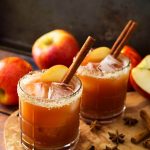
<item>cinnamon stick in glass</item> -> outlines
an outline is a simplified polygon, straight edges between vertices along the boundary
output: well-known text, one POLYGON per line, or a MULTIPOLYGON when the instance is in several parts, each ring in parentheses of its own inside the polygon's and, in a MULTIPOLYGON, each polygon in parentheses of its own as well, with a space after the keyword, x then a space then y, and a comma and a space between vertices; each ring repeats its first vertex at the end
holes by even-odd
POLYGON ((125 27, 119 36, 116 41, 113 45, 111 49, 111 53, 116 59, 120 53, 120 52, 125 44, 126 44, 129 39, 131 35, 135 29, 137 25, 138 24, 134 21, 130 20, 125 27))
POLYGON ((77 55, 74 62, 73 62, 69 68, 69 69, 64 78, 62 82, 63 83, 68 84, 78 68, 85 57, 89 51, 92 47, 95 41, 95 39, 90 36, 89 36, 80 50, 77 55))

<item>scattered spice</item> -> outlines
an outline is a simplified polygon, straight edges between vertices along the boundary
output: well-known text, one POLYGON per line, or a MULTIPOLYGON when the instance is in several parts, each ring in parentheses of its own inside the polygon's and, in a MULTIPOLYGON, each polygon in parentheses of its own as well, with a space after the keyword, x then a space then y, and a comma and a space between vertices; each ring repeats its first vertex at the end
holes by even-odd
POLYGON ((109 136, 109 139, 114 143, 118 145, 119 144, 120 144, 124 143, 124 139, 125 135, 121 133, 121 135, 118 131, 117 129, 116 132, 117 133, 114 133, 108 132, 109 136))
POLYGON ((87 150, 95 150, 95 146, 93 145, 87 150))
POLYGON ((101 129, 101 126, 96 120, 94 121, 90 124, 90 130, 93 132, 95 132, 101 129))
POLYGON ((146 140, 143 142, 144 147, 148 149, 150 149, 150 138, 146 140))
POLYGON ((106 145, 105 149, 102 150, 119 150, 118 147, 119 146, 109 147, 106 145))
POLYGON ((124 122, 125 125, 130 126, 135 126, 138 122, 138 120, 134 118, 127 116, 123 118, 124 122))

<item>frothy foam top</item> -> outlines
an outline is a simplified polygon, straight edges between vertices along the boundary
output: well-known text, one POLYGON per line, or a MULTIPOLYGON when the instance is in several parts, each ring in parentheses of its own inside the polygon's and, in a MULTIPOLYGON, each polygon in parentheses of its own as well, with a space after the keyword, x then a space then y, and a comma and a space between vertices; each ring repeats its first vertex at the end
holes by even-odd
MULTIPOLYGON (((68 105, 73 102, 80 98, 82 91, 81 81, 75 76, 72 79, 69 85, 70 86, 74 86, 74 88, 71 92, 67 89, 68 87, 65 89, 63 89, 63 92, 66 92, 64 93, 58 93, 62 96, 56 95, 56 99, 55 97, 48 96, 48 92, 45 88, 48 89, 51 87, 51 84, 48 84, 48 86, 45 82, 44 85, 44 91, 41 87, 42 84, 41 83, 40 78, 43 72, 44 71, 33 71, 21 78, 18 84, 17 90, 19 95, 19 98, 32 104, 48 108, 57 107, 61 107, 65 105, 68 105), (36 88, 35 86, 33 91, 33 89, 34 83, 38 84, 36 88), (35 91, 40 93, 34 93, 35 91), (66 93, 68 91, 69 91, 67 94, 66 93)), ((55 95, 57 92, 56 90, 55 95)), ((60 91, 61 90, 57 91, 60 92, 60 91)))
POLYGON ((127 74, 130 68, 130 62, 128 58, 122 55, 118 57, 120 58, 117 60, 112 57, 113 56, 108 55, 102 62, 98 63, 94 63, 90 62, 85 66, 80 66, 77 71, 77 74, 83 76, 87 76, 95 78, 115 78, 124 74, 127 74))

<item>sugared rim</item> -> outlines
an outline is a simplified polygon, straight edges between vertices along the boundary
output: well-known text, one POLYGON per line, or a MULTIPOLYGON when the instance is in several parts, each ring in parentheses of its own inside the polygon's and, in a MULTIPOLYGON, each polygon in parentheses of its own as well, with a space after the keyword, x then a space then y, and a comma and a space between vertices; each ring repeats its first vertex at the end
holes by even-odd
POLYGON ((57 102, 61 103, 59 102, 67 101, 65 102, 69 101, 68 103, 70 103, 70 102, 69 99, 73 97, 79 93, 80 91, 81 89, 82 91, 82 83, 80 79, 76 76, 74 74, 73 79, 77 80, 79 87, 77 85, 77 87, 73 93, 68 96, 65 96, 60 98, 52 99, 39 97, 28 94, 23 88, 21 84, 24 84, 22 83, 24 79, 25 79, 31 75, 35 74, 36 73, 42 73, 46 70, 41 70, 39 71, 32 71, 27 74, 21 78, 18 82, 17 88, 18 94, 19 96, 19 94, 23 96, 27 99, 31 99, 28 101, 32 100, 31 101, 33 100, 37 102, 49 104, 57 102))

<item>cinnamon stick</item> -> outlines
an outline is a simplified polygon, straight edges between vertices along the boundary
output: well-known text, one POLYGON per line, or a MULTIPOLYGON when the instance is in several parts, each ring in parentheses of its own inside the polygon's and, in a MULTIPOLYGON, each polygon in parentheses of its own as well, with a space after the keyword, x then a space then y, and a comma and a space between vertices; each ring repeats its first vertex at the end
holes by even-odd
POLYGON ((111 53, 116 59, 120 53, 120 52, 125 44, 126 44, 129 39, 129 38, 135 29, 135 28, 137 24, 137 23, 131 20, 130 20, 125 27, 119 36, 114 44, 111 49, 111 53))
POLYGON ((95 39, 90 36, 89 36, 85 42, 81 49, 77 55, 74 62, 73 62, 69 68, 69 69, 64 78, 62 82, 68 84, 75 73, 77 69, 85 57, 88 52, 92 47, 95 41, 95 39))
POLYGON ((149 130, 145 129, 145 130, 141 132, 136 134, 135 136, 131 138, 131 142, 135 144, 138 144, 139 143, 148 137, 150 134, 149 130))
POLYGON ((150 136, 150 117, 148 113, 144 110, 141 110, 140 112, 140 116, 144 122, 144 123, 146 127, 146 129, 140 133, 139 133, 133 137, 131 138, 131 142, 135 144, 137 144, 144 140, 145 139, 149 136, 150 136))
POLYGON ((131 138, 131 142, 135 144, 137 144, 144 140, 145 139, 149 136, 150 136, 150 117, 146 111, 145 110, 141 110, 140 112, 140 116, 144 122, 144 123, 146 127, 146 129, 140 133, 139 133, 133 137, 131 138))
POLYGON ((144 147, 148 149, 150 149, 150 138, 148 139, 146 139, 143 143, 144 147))
POLYGON ((132 20, 129 20, 125 27, 124 28, 121 33, 118 37, 114 44, 113 45, 111 49, 111 53, 112 55, 115 51, 117 47, 121 41, 127 30, 130 26, 132 24, 132 20))
POLYGON ((148 113, 144 110, 141 110, 140 112, 140 116, 143 120, 145 124, 145 125, 149 131, 150 133, 150 117, 148 113))

